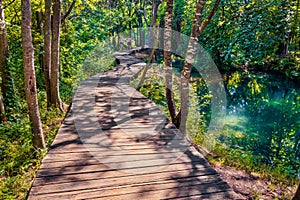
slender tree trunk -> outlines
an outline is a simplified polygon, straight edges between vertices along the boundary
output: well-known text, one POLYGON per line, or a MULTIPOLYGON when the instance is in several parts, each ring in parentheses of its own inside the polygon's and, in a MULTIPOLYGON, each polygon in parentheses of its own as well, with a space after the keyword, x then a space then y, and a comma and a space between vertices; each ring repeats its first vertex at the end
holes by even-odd
POLYGON ((29 114, 32 125, 34 135, 33 140, 33 145, 37 148, 46 148, 45 144, 44 139, 38 104, 37 95, 36 81, 34 65, 34 51, 32 42, 31 23, 31 4, 30 0, 21 0, 22 20, 21 28, 22 34, 22 42, 23 54, 24 66, 25 84, 25 88, 26 98, 28 106, 29 114))
POLYGON ((165 84, 165 92, 168 109, 173 123, 178 129, 179 125, 177 118, 177 114, 178 114, 175 103, 174 98, 172 79, 172 70, 171 53, 171 49, 172 29, 172 18, 173 4, 173 0, 167 0, 166 9, 165 20, 164 41, 164 64, 165 84))
MULTIPOLYGON (((127 42, 128 48, 130 48, 131 50, 132 46, 132 20, 130 20, 129 23, 129 34, 128 32, 129 36, 128 43, 127 42)), ((132 4, 132 0, 130 1, 131 3, 130 4, 130 8, 128 14, 129 18, 131 16, 132 6, 133 2, 132 4)))
POLYGON ((143 14, 144 20, 146 24, 147 28, 148 27, 150 26, 147 20, 146 13, 145 2, 144 0, 143 9, 143 14))
POLYGON ((59 89, 59 56, 60 48, 59 50, 60 42, 60 36, 61 16, 61 1, 59 0, 54 0, 53 9, 53 17, 52 30, 51 51, 52 51, 51 56, 51 70, 50 74, 51 74, 50 80, 51 100, 51 105, 55 107, 57 107, 61 110, 63 110, 63 106, 62 102, 60 98, 59 89))
POLYGON ((43 13, 38 11, 36 11, 36 21, 37 25, 36 23, 36 28, 42 35, 43 33, 42 23, 43 19, 43 13))
MULTIPOLYGON (((161 3, 161 1, 159 0, 153 0, 152 3, 152 18, 151 27, 154 28, 156 27, 156 24, 158 12, 158 8, 161 3)), ((155 40, 153 30, 154 32, 153 28, 151 31, 149 28, 149 36, 150 44, 153 44, 154 47, 155 40)), ((156 62, 156 50, 154 53, 154 57, 151 58, 151 62, 156 62)), ((148 53, 149 55, 150 53, 150 49, 148 53)))
POLYGON ((134 30, 134 39, 135 45, 136 47, 140 44, 138 44, 139 40, 139 32, 137 28, 135 32, 134 30))
POLYGON ((144 34, 142 29, 143 27, 143 23, 141 10, 144 8, 140 7, 140 9, 136 11, 137 16, 138 20, 139 28, 140 32, 139 30, 140 34, 139 32, 140 36, 140 42, 139 40, 140 44, 139 44, 142 48, 144 45, 144 34))
POLYGON ((51 10, 52 0, 45 0, 45 5, 44 24, 44 51, 43 62, 44 76, 45 84, 47 99, 47 104, 49 108, 51 104, 51 92, 50 87, 51 61, 51 10))
MULTIPOLYGON (((159 5, 161 4, 161 0, 152 0, 152 25, 150 25, 154 28, 158 27, 157 21, 158 9, 159 5)), ((154 59, 152 56, 153 61, 156 62, 157 54, 157 52, 155 48, 154 55, 154 59)), ((154 43, 157 42, 157 39, 155 38, 154 31, 152 31, 152 35, 154 40, 154 43)))
MULTIPOLYGON (((184 8, 182 8, 182 1, 180 0, 175 0, 174 3, 174 20, 173 18, 174 23, 173 24, 175 25, 174 28, 177 32, 181 32, 181 28, 182 22, 184 19, 185 18, 184 13, 184 8)), ((177 47, 181 44, 183 43, 182 38, 180 37, 172 41, 172 45, 173 47, 177 47)))
POLYGON ((198 0, 194 19, 193 23, 192 28, 190 39, 186 56, 183 68, 181 75, 181 105, 180 109, 181 113, 180 122, 180 126, 179 128, 182 133, 187 135, 186 129, 186 125, 189 108, 188 109, 189 103, 189 82, 192 64, 194 61, 194 57, 196 53, 197 49, 196 47, 198 42, 198 37, 200 33, 200 22, 202 15, 203 8, 206 1, 207 0, 198 0))
POLYGON ((7 121, 7 120, 4 104, 2 99, 2 95, 0 92, 0 123, 2 123, 6 121, 7 121))
POLYGON ((139 92, 142 86, 143 86, 147 71, 148 71, 151 65, 150 66, 151 58, 153 58, 155 52, 157 48, 158 44, 159 31, 158 30, 154 31, 153 29, 154 41, 155 39, 153 47, 151 52, 147 63, 146 66, 143 71, 142 74, 140 81, 137 87, 137 89, 139 92))
MULTIPOLYGON (((6 60, 8 53, 8 45, 6 31, 5 25, 4 10, 2 3, 2 0, 0 0, 0 45, 0 73, 1 79, 2 81, 0 82, 1 88, 2 93, 5 93, 7 89, 5 88, 7 87, 6 82, 6 76, 5 72, 6 60)), ((7 118, 6 119, 5 107, 1 92, 0 93, 0 100, 1 98, 0 105, 0 121, 4 122, 7 118)))
POLYGON ((2 82, 1 87, 3 94, 6 90, 6 88, 5 81, 6 79, 5 74, 6 76, 5 72, 6 58, 7 60, 8 50, 9 50, 8 45, 5 21, 4 13, 4 9, 2 4, 2 0, 0 0, 0 45, 0 70, 2 82))
MULTIPOLYGON (((34 29, 40 33, 42 35, 44 35, 43 26, 43 12, 37 11, 36 12, 36 21, 37 25, 36 23, 36 28, 31 28, 34 29)), ((38 61, 39 65, 43 70, 44 66, 44 54, 40 54, 42 53, 38 54, 38 61)), ((43 46, 39 46, 38 49, 39 47, 38 51, 40 52, 43 52, 43 46)))
POLYGON ((156 24, 158 13, 158 8, 161 3, 161 1, 159 0, 152 0, 152 22, 151 26, 154 27, 156 24))
POLYGON ((116 48, 116 38, 113 36, 115 36, 115 32, 113 29, 111 32, 112 38, 112 43, 115 50, 116 48))
POLYGON ((174 8, 174 14, 175 20, 174 18, 175 24, 174 22, 175 27, 174 27, 176 31, 181 32, 181 23, 184 19, 184 12, 183 12, 184 10, 179 3, 181 3, 181 0, 175 0, 174 5, 175 3, 174 8))

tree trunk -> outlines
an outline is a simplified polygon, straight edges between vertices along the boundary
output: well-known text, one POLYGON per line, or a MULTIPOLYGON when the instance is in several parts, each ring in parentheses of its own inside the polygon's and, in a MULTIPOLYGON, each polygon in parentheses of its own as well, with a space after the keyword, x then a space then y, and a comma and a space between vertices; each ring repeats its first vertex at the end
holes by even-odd
POLYGON ((32 125, 34 135, 33 140, 33 145, 37 148, 46 148, 43 135, 42 126, 40 118, 37 96, 36 81, 34 65, 34 51, 32 42, 31 23, 31 4, 30 0, 21 0, 22 20, 21 28, 22 34, 22 45, 23 51, 25 87, 26 98, 28 106, 29 114, 32 125))
MULTIPOLYGON (((184 3, 180 0, 175 0, 174 3, 174 16, 173 20, 174 28, 177 32, 181 32, 182 27, 182 21, 184 21, 185 16, 186 18, 184 11, 183 6, 187 4, 184 3)), ((178 40, 173 40, 172 42, 172 46, 177 47, 181 44, 183 43, 183 42, 181 37, 180 37, 176 39, 178 40)))
MULTIPOLYGON (((128 48, 131 49, 132 47, 132 20, 129 20, 129 25, 128 23, 129 29, 128 36, 129 34, 129 36, 127 44, 128 48)), ((129 13, 128 11, 128 16, 131 17, 132 5, 133 4, 132 1, 133 0, 129 1, 131 2, 130 4, 129 13)))
POLYGON ((178 115, 174 99, 174 95, 172 85, 172 69, 171 54, 172 24, 172 22, 173 0, 167 0, 166 9, 165 20, 164 41, 164 64, 165 84, 165 92, 168 109, 173 123, 178 129, 179 125, 177 118, 176 120, 177 113, 178 115))
POLYGON ((47 99, 47 103, 48 107, 50 107, 51 101, 50 80, 51 68, 51 10, 52 0, 45 0, 45 6, 44 25, 44 51, 43 62, 44 76, 45 84, 47 99))
MULTIPOLYGON (((37 11, 36 12, 36 28, 33 27, 32 29, 34 29, 40 33, 42 35, 44 35, 43 24, 43 12, 37 11)), ((42 53, 38 54, 38 61, 40 68, 44 69, 44 54, 40 54, 42 53)), ((43 52, 43 46, 39 46, 38 49, 39 52, 43 52)))
POLYGON ((152 32, 154 37, 154 44, 151 52, 147 63, 146 66, 143 71, 142 74, 140 81, 137 87, 137 89, 139 92, 142 86, 143 86, 147 71, 148 71, 151 65, 150 66, 151 58, 153 58, 153 57, 158 45, 159 31, 157 30, 156 30, 152 32))
MULTIPOLYGON (((8 53, 9 47, 8 49, 8 44, 6 31, 5 24, 4 9, 2 4, 2 0, 0 0, 0 45, 0 72, 1 80, 2 80, 0 84, 1 86, 1 90, 4 97, 7 90, 8 85, 7 76, 7 69, 5 69, 6 65, 6 61, 8 53)), ((5 121, 6 119, 5 106, 4 101, 1 97, 2 95, 0 96, 1 100, 1 110, 0 114, 1 118, 1 121, 5 121)))
POLYGON ((139 43, 139 32, 138 27, 135 32, 134 30, 134 37, 135 47, 139 46, 138 41, 139 43))
POLYGON ((161 1, 159 0, 152 0, 152 22, 151 26, 154 27, 156 24, 158 13, 158 8, 161 3, 161 1))
POLYGON ((183 68, 181 75, 181 105, 180 109, 181 113, 180 121, 180 125, 179 129, 183 134, 187 135, 186 129, 186 125, 188 113, 189 107, 188 109, 189 103, 189 82, 192 64, 194 61, 194 57, 196 53, 197 49, 196 47, 198 42, 198 37, 200 33, 200 22, 202 15, 203 8, 206 1, 207 0, 198 0, 194 19, 192 27, 192 29, 187 52, 183 68))
POLYGON ((6 121, 7 121, 7 120, 4 104, 2 99, 2 95, 0 92, 0 123, 2 123, 6 121))
POLYGON ((297 189, 297 190, 292 200, 300 200, 300 182, 297 189))
POLYGON ((63 110, 63 107, 62 102, 60 98, 59 89, 59 56, 60 48, 59 50, 60 42, 60 35, 61 15, 61 1, 59 0, 54 0, 53 9, 53 17, 52 30, 51 51, 52 49, 51 58, 51 70, 50 75, 51 73, 50 81, 51 101, 51 105, 55 107, 57 107, 61 110, 63 110))
MULTIPOLYGON (((156 26, 157 17, 158 13, 158 8, 161 3, 161 1, 159 0, 153 0, 152 3, 152 20, 151 24, 152 30, 150 28, 149 31, 149 43, 151 47, 151 43, 153 47, 154 46, 155 40, 153 30, 154 32, 153 28, 157 27, 156 26)), ((154 57, 150 58, 151 60, 151 62, 156 62, 156 52, 154 52, 154 57)), ((147 53, 150 54, 150 48, 147 53)))
POLYGON ((144 4, 146 4, 144 0, 143 9, 143 14, 144 20, 146 24, 147 27, 150 27, 149 22, 148 24, 146 13, 147 13, 146 10, 146 5, 144 4))
POLYGON ((3 5, 2 4, 2 0, 0 0, 0 45, 0 70, 2 82, 1 88, 3 93, 4 92, 6 91, 5 79, 6 80, 5 74, 4 70, 5 71, 6 60, 8 53, 8 49, 9 51, 8 45, 5 21, 3 5))
POLYGON ((140 46, 143 47, 144 47, 145 43, 145 37, 143 29, 144 26, 143 21, 143 14, 142 14, 144 11, 143 5, 141 0, 139 0, 139 4, 140 4, 139 10, 136 11, 137 13, 138 20, 140 33, 140 46))
POLYGON ((111 36, 112 40, 112 43, 115 50, 116 50, 117 42, 116 44, 115 32, 113 28, 111 31, 112 38, 111 36))

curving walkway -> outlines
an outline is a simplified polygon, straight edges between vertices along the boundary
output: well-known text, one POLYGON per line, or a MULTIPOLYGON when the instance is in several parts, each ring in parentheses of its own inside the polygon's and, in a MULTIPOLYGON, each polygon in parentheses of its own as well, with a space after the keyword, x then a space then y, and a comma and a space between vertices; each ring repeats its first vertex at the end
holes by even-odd
POLYGON ((230 187, 226 184, 198 151, 186 140, 173 124, 169 122, 156 105, 129 85, 129 79, 137 74, 146 65, 142 61, 133 57, 131 53, 138 50, 118 51, 114 55, 120 65, 102 74, 98 74, 81 83, 73 99, 72 108, 63 123, 48 153, 43 161, 29 195, 29 199, 128 199, 132 200, 143 199, 234 199, 234 194, 230 187))

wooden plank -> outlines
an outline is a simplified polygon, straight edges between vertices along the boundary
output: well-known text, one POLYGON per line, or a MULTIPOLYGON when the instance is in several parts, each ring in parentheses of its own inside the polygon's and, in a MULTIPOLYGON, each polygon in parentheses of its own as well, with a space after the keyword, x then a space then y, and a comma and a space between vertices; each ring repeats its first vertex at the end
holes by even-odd
MULTIPOLYGON (((109 163, 101 164, 96 163, 95 165, 89 164, 91 165, 80 165, 81 163, 77 165, 59 167, 47 168, 41 168, 37 176, 38 177, 59 175, 73 174, 84 173, 88 172, 101 171, 105 171, 116 170, 125 171, 128 173, 132 172, 133 173, 138 174, 139 170, 142 173, 146 171, 151 171, 156 170, 154 171, 162 170, 165 168, 173 168, 172 162, 172 158, 168 164, 169 165, 165 165, 165 162, 160 159, 156 159, 142 160, 137 159, 132 161, 128 161, 125 163, 121 161, 119 162, 113 162, 109 163)), ((194 162, 195 163, 182 162, 180 159, 176 160, 174 158, 173 162, 179 165, 183 165, 186 169, 190 165, 196 170, 200 170, 204 167, 208 167, 209 165, 200 161, 198 163, 194 162)), ((56 161, 51 164, 57 163, 57 167, 60 164, 64 164, 61 162, 56 162, 56 161)))
MULTIPOLYGON (((122 143, 125 141, 121 141, 115 140, 110 143, 112 148, 112 149, 117 148, 121 149, 125 151, 130 150, 154 149, 158 149, 158 150, 163 148, 166 149, 171 148, 167 146, 168 142, 164 141, 154 140, 156 141, 148 141, 143 142, 143 141, 139 142, 131 141, 132 142, 126 141, 128 143, 122 143)), ((91 152, 95 151, 99 151, 104 148, 102 147, 97 147, 99 146, 93 147, 96 145, 92 144, 85 144, 85 145, 78 143, 76 143, 72 141, 73 142, 67 143, 69 142, 62 142, 57 144, 59 145, 52 147, 52 149, 48 152, 51 153, 62 153, 67 152, 65 153, 80 152, 87 152, 87 151, 91 152)))
POLYGON ((80 158, 86 158, 93 157, 97 159, 103 159, 110 158, 117 161, 122 162, 132 161, 141 159, 145 160, 154 159, 161 159, 176 158, 181 156, 182 155, 181 151, 173 152, 167 152, 164 154, 159 152, 147 153, 121 152, 123 151, 110 151, 109 149, 105 149, 108 151, 96 152, 79 152, 59 154, 47 154, 45 158, 44 157, 45 161, 51 161, 56 160, 54 161, 65 160, 72 160, 80 158))
MULTIPOLYGON (((99 192, 97 196, 97 194, 91 193, 89 194, 89 198, 83 198, 86 199, 104 199, 113 200, 136 199, 162 199, 167 196, 168 197, 163 199, 173 199, 179 197, 186 200, 191 198, 190 197, 192 196, 197 197, 192 199, 206 199, 219 200, 234 199, 230 189, 227 190, 227 187, 221 184, 217 186, 216 184, 217 188, 211 188, 206 192, 208 193, 203 192, 208 188, 202 185, 201 186, 185 187, 181 186, 178 188, 173 188, 161 189, 150 191, 146 188, 145 191, 141 191, 130 193, 118 195, 99 196, 99 192)), ((82 197, 77 195, 75 197, 76 200, 79 196, 79 199, 82 199, 82 197)))
MULTIPOLYGON (((47 193, 39 194, 39 198, 58 199, 111 199, 162 199, 162 197, 168 198, 183 197, 187 197, 193 195, 197 195, 221 192, 230 191, 229 185, 224 184, 224 182, 214 179, 209 179, 205 182, 199 182, 199 180, 195 180, 193 183, 193 179, 186 179, 185 181, 181 180, 177 181, 159 181, 140 184, 130 185, 123 185, 118 187, 106 188, 101 188, 93 187, 80 190, 73 190, 61 192, 53 193, 47 193)), ((35 195, 32 193, 33 197, 35 195)))
MULTIPOLYGON (((43 160, 41 168, 41 170, 52 168, 56 168, 69 167, 76 166, 97 165, 101 164, 101 162, 92 156, 90 159, 86 158, 82 159, 66 160, 59 160, 61 161, 55 160, 51 160, 47 161, 43 160)), ((170 163, 169 163, 167 167, 171 167, 174 165, 180 165, 182 164, 194 166, 200 166, 205 167, 210 166, 204 160, 200 158, 198 159, 193 159, 193 162, 192 160, 188 158, 183 158, 181 157, 177 159, 170 163)), ((148 160, 149 166, 159 166, 164 167, 158 164, 160 163, 156 161, 161 159, 150 159, 148 160)), ((122 161, 115 161, 114 164, 122 163, 122 161)), ((138 160, 133 160, 130 162, 135 162, 140 160, 136 159, 138 160)), ((146 167, 147 165, 143 166, 146 167)), ((106 163, 109 164, 111 163, 106 163)))
MULTIPOLYGON (((153 133, 145 132, 145 130, 142 132, 134 131, 136 130, 131 127, 125 128, 126 127, 119 128, 121 127, 117 127, 113 129, 115 130, 99 130, 99 136, 107 137, 106 138, 107 140, 111 139, 126 140, 131 140, 135 141, 137 139, 142 138, 146 139, 166 141, 171 140, 178 140, 187 141, 182 136, 182 135, 171 134, 166 131, 168 130, 161 130, 165 132, 157 132, 153 131, 153 133)), ((84 135, 66 134, 60 134, 56 139, 54 143, 55 144, 59 143, 63 141, 75 142, 78 143, 84 135)), ((145 128, 152 128, 148 126, 143 127, 135 126, 138 128, 144 129, 145 128)), ((136 123, 132 123, 133 126, 136 123)))
POLYGON ((78 179, 77 181, 73 181, 61 183, 55 183, 48 185, 35 185, 32 191, 33 194, 55 193, 59 193, 61 192, 78 190, 103 188, 104 189, 110 188, 111 189, 118 188, 121 186, 127 186, 127 185, 131 187, 135 185, 144 185, 142 184, 148 185, 151 183, 156 184, 157 182, 162 183, 168 183, 181 182, 200 183, 204 184, 213 182, 214 181, 222 181, 219 175, 213 174, 205 175, 207 174, 203 174, 197 173, 199 174, 190 175, 190 172, 180 174, 180 170, 177 174, 173 173, 168 174, 150 174, 135 176, 128 176, 118 177, 120 173, 111 173, 116 177, 111 177, 109 180, 101 177, 106 176, 106 172, 96 179, 84 180, 78 179))
MULTIPOLYGON (((132 178, 136 179, 136 174, 131 174, 119 175, 118 177, 114 171, 92 171, 92 172, 69 174, 62 176, 50 176, 40 177, 36 178, 35 182, 35 186, 40 186, 53 184, 74 182, 81 181, 98 179, 100 178, 104 180, 105 178, 109 182, 111 178, 132 178)), ((218 173, 216 171, 208 167, 197 168, 187 165, 181 164, 183 165, 176 165, 179 167, 175 169, 163 168, 159 171, 155 172, 147 172, 138 174, 139 179, 143 177, 143 181, 147 181, 147 177, 150 178, 158 179, 178 176, 179 177, 196 176, 213 175, 218 173)))
MULTIPOLYGON (((87 147, 86 145, 78 143, 70 143, 62 145, 61 145, 52 149, 50 149, 49 153, 53 154, 55 153, 59 154, 64 153, 81 152, 85 152, 90 151, 88 152, 94 151, 99 152, 107 150, 103 150, 103 147, 96 147, 90 146, 92 147, 87 147)), ((158 152, 160 149, 169 149, 169 148, 165 143, 161 145, 158 145, 154 143, 153 144, 145 143, 142 144, 138 143, 139 144, 123 145, 118 146, 112 144, 112 148, 119 148, 122 150, 126 151, 131 150, 135 151, 136 150, 146 150, 146 152, 150 150, 156 150, 157 148, 158 152)))
POLYGON ((120 62, 119 66, 100 75, 96 75, 85 81, 83 85, 78 88, 73 104, 77 106, 74 112, 78 111, 82 115, 74 121, 73 111, 70 112, 64 121, 48 153, 42 162, 41 166, 29 195, 29 199, 139 199, 233 199, 233 193, 230 188, 210 166, 205 159, 166 118, 158 107, 151 101, 131 87, 126 81, 142 69, 144 64, 131 65, 141 61, 129 55, 133 51, 116 52, 116 55, 120 62), (80 124, 87 129, 91 128, 92 132, 81 130, 80 124), (86 126, 87 120, 93 122, 93 127, 86 126), (92 121, 87 117, 92 115, 92 121))
POLYGON ((103 155, 101 156, 108 155, 124 155, 122 156, 130 155, 149 154, 160 154, 164 153, 167 154, 177 152, 182 152, 178 149, 172 149, 167 147, 167 145, 165 149, 163 146, 160 148, 136 148, 130 147, 133 149, 125 149, 115 146, 111 148, 97 147, 97 144, 95 148, 94 146, 78 149, 76 150, 78 151, 51 151, 47 154, 54 157, 56 157, 56 155, 60 156, 61 154, 67 156, 71 155, 72 156, 76 156, 76 154, 89 153, 93 154, 94 153, 100 153, 103 155))
POLYGON ((60 168, 64 167, 79 166, 95 165, 99 165, 101 162, 97 160, 93 157, 92 157, 88 159, 87 158, 83 159, 69 160, 70 161, 65 160, 61 161, 50 161, 48 162, 43 160, 41 165, 40 170, 44 170, 50 168, 60 168))
MULTIPOLYGON (((152 155, 145 157, 144 156, 142 160, 147 160, 152 162, 153 159, 157 159, 161 160, 163 158, 167 158, 165 159, 172 158, 176 158, 176 160, 172 159, 177 162, 181 161, 185 162, 189 162, 193 163, 200 162, 203 164, 207 164, 206 160, 204 158, 200 153, 195 150, 191 148, 191 151, 187 151, 183 153, 175 153, 158 157, 155 154, 151 156, 152 155)), ((72 161, 76 160, 80 161, 82 160, 86 160, 89 158, 94 159, 101 158, 101 156, 90 154, 93 152, 83 152, 79 153, 75 153, 76 156, 72 156, 65 158, 64 155, 61 159, 61 157, 52 156, 52 159, 50 156, 52 155, 50 155, 43 160, 43 163, 55 162, 62 161, 72 161)), ((140 156, 133 156, 131 157, 127 157, 127 160, 125 157, 126 162, 134 161, 138 161, 140 160, 140 156)), ((124 158, 119 160, 115 160, 114 162, 120 163, 124 162, 124 158)))

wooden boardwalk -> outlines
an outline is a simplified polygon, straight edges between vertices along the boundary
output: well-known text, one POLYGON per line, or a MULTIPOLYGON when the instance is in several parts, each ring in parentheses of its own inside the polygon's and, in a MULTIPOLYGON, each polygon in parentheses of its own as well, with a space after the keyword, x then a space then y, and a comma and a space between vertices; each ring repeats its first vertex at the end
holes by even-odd
POLYGON ((222 180, 218 174, 207 162, 204 158, 165 117, 156 105, 135 90, 129 85, 128 80, 142 69, 146 65, 140 60, 136 59, 130 55, 131 51, 115 52, 115 56, 120 63, 117 67, 102 74, 98 74, 83 82, 79 87, 74 97, 72 108, 62 125, 48 153, 43 161, 29 195, 29 199, 127 199, 132 200, 145 199, 149 200, 156 199, 234 199, 234 194, 230 187, 222 180))

